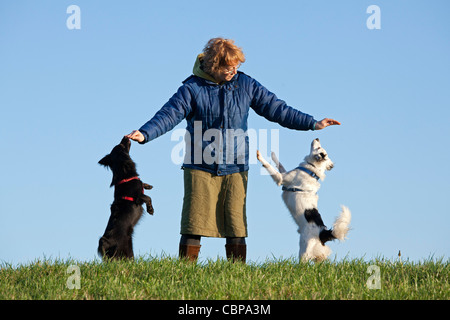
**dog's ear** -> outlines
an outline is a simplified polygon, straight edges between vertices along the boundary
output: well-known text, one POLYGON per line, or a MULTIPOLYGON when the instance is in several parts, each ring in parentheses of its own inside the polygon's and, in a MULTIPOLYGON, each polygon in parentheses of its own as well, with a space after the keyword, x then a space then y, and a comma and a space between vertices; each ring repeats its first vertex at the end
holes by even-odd
POLYGON ((111 160, 110 154, 107 155, 101 159, 98 163, 99 164, 106 167, 109 167, 111 163, 110 158, 111 160))
POLYGON ((320 141, 319 138, 317 138, 313 140, 311 144, 311 151, 315 149, 317 149, 321 147, 320 141))

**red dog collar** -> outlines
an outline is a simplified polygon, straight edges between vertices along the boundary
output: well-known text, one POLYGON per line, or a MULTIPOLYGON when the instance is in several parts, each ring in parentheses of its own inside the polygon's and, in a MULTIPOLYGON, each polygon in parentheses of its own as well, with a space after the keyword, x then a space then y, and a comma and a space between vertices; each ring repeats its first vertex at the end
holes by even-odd
MULTIPOLYGON (((134 176, 136 177, 127 178, 129 179, 124 179, 117 183, 117 185, 118 185, 134 180, 140 180, 138 176, 134 176)), ((125 196, 120 199, 131 201, 134 202, 135 199, 133 197, 129 197, 125 196)))
POLYGON ((120 184, 128 182, 134 180, 140 180, 138 176, 134 176, 136 177, 127 178, 129 179, 124 179, 117 183, 117 185, 121 185, 120 184))

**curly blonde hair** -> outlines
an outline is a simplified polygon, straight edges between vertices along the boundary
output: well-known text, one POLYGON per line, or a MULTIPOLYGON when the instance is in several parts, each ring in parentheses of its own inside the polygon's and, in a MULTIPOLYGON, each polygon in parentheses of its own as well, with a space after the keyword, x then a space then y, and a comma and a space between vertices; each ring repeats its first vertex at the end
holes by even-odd
POLYGON ((202 69, 209 74, 213 75, 218 72, 220 68, 234 65, 245 62, 245 57, 242 49, 234 44, 234 40, 217 37, 209 40, 205 46, 203 52, 204 54, 202 64, 202 69))

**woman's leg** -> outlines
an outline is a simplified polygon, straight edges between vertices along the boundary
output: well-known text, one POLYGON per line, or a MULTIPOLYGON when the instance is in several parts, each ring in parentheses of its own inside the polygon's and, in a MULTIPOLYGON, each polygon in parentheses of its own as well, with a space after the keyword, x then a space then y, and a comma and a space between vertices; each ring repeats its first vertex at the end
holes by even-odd
POLYGON ((186 258, 190 261, 195 261, 197 260, 201 245, 200 244, 201 236, 197 235, 182 234, 181 236, 179 248, 179 258, 181 259, 186 258))
POLYGON ((233 262, 238 261, 240 261, 244 263, 246 262, 246 248, 247 250, 246 244, 245 237, 227 237, 226 240, 226 244, 225 246, 227 259, 233 262))

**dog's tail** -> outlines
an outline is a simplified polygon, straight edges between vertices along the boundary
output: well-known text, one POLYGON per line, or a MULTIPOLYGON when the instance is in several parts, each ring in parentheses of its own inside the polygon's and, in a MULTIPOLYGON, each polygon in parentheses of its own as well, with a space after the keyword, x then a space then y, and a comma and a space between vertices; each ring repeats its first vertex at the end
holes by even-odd
POLYGON ((340 214, 336 219, 331 230, 324 229, 320 232, 319 237, 323 245, 328 241, 332 240, 337 239, 341 241, 344 241, 349 230, 350 223, 351 219, 351 214, 350 210, 346 207, 342 206, 342 210, 340 214))
POLYGON ((349 230, 349 227, 351 219, 351 213, 349 209, 345 206, 341 206, 342 210, 339 217, 336 219, 332 229, 332 235, 337 239, 341 241, 344 241, 349 230))

